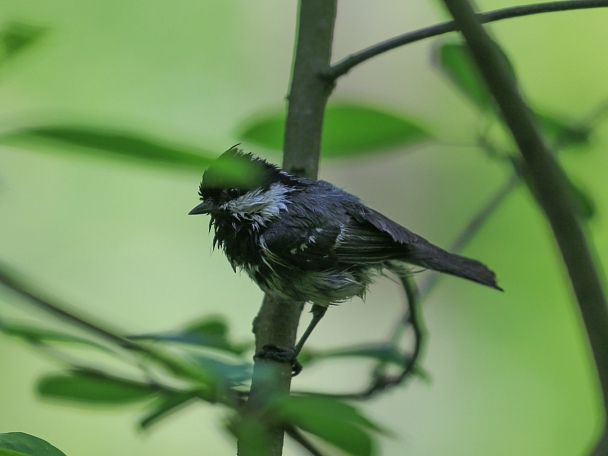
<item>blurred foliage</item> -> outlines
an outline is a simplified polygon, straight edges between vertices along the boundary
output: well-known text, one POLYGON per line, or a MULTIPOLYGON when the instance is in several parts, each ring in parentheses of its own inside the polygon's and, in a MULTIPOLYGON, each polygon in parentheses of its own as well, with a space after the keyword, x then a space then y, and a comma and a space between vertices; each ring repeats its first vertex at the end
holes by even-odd
POLYGON ((25 23, 15 22, 11 22, 4 26, 0 33, 0 66, 5 64, 9 60, 16 56, 29 47, 36 43, 39 39, 43 37, 46 31, 45 28, 25 23))
POLYGON ((93 154, 110 159, 135 161, 141 163, 161 166, 165 169, 174 168, 181 168, 198 172, 209 165, 215 156, 212 152, 195 148, 187 148, 161 142, 145 134, 139 134, 132 132, 125 132, 94 126, 76 126, 57 125, 51 126, 32 127, 18 131, 5 134, 0 140, 12 142, 16 141, 25 147, 60 154, 71 152, 82 156, 93 154))
MULTIPOLYGON (((428 129, 422 126, 424 122, 404 114, 397 114, 386 108, 377 106, 371 106, 355 102, 342 102, 340 103, 330 103, 325 113, 321 150, 323 157, 331 158, 340 157, 346 158, 355 155, 373 154, 389 148, 404 147, 431 139, 432 135, 428 129)), ((283 110, 256 114, 247 122, 237 128, 238 136, 243 141, 275 151, 282 151, 285 122, 285 114, 283 110)))
MULTIPOLYGON (((128 348, 112 346, 97 339, 43 325, 31 325, 1 318, 0 329, 4 334, 22 339, 68 367, 60 371, 42 375, 37 384, 37 394, 47 399, 72 403, 118 406, 138 405, 143 411, 139 423, 140 429, 148 429, 191 405, 203 403, 221 407, 226 417, 227 429, 248 445, 252 454, 266 455, 265 427, 269 422, 297 428, 351 455, 370 455, 376 452, 376 437, 388 433, 344 400, 314 395, 299 395, 286 398, 269 397, 263 418, 238 416, 234 412, 245 397, 251 372, 252 342, 232 340, 226 320, 221 316, 209 315, 173 330, 133 335, 126 338, 142 347, 141 353, 135 355, 128 348), (110 355, 116 363, 99 363, 92 366, 90 353, 81 354, 83 349, 96 354, 110 355), (187 366, 184 371, 174 370, 174 366, 187 366), (134 367, 139 376, 131 374, 134 367)), ((1 132, 0 139, 4 144, 17 145, 23 150, 43 151, 55 155, 68 153, 84 157, 93 155, 117 162, 152 165, 164 170, 179 169, 199 172, 208 166, 217 154, 206 143, 190 146, 159 138, 156 132, 117 128, 108 124, 79 125, 58 123, 44 126, 33 125, 1 132)), ((346 158, 366 155, 374 159, 378 153, 392 148, 404 150, 411 146, 436 140, 440 126, 427 124, 422 115, 401 112, 378 104, 372 106, 353 97, 349 102, 331 103, 326 112, 322 151, 325 158, 346 158)), ((450 39, 441 41, 435 50, 435 61, 442 72, 480 113, 485 122, 497 124, 492 102, 479 78, 461 41, 450 39)), ((589 150, 594 126, 589 122, 567 119, 542 106, 534 106, 535 116, 544 134, 558 149, 575 148, 580 151, 589 150)), ((285 117, 282 110, 258 111, 247 120, 235 120, 238 139, 276 152, 282 149, 285 117)), ((401 368, 408 361, 397 347, 397 340, 386 344, 364 345, 314 352, 304 352, 301 360, 305 362, 356 358, 401 368)), ((0 66, 39 41, 46 32, 45 28, 13 22, 0 31, 0 66)), ((55 455, 64 454, 40 439, 21 433, 0 434, 0 454, 55 455)), ((586 186, 572 183, 572 196, 579 204, 581 217, 588 220, 597 213, 597 205, 586 186)), ((498 150, 508 156, 511 152, 501 139, 482 133, 476 139, 489 157, 505 158, 492 152, 498 150)), ((503 54, 514 78, 515 70, 510 58, 503 54)))
POLYGON ((0 433, 0 456, 65 456, 65 454, 47 442, 39 438, 24 433, 16 432, 10 432, 8 433, 0 433))
MULTIPOLYGON (((438 65, 461 92, 472 102, 482 109, 489 109, 492 105, 492 101, 489 93, 485 85, 473 63, 466 44, 461 40, 451 38, 441 39, 435 50, 435 58, 438 65)), ((516 79, 516 75, 515 70, 510 60, 501 48, 497 46, 496 47, 504 58, 505 66, 510 72, 513 79, 516 79)))

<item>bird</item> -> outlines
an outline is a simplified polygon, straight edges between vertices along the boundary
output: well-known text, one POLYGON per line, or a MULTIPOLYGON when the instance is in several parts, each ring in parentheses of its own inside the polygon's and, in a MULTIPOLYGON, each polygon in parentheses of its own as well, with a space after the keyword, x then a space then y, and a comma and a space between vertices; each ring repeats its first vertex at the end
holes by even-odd
POLYGON ((444 250, 364 204, 358 197, 328 182, 293 175, 252 153, 239 149, 237 144, 222 154, 205 170, 199 188, 200 203, 188 215, 206 214, 210 216, 209 231, 214 230, 213 248, 221 248, 234 270, 242 270, 268 295, 280 299, 312 304, 312 320, 294 347, 289 348, 266 345, 257 357, 292 363, 292 374, 296 375, 303 369, 296 359, 306 341, 329 307, 357 296, 363 298, 373 279, 387 271, 399 276, 412 274, 413 268, 429 269, 466 279, 502 291, 497 284, 495 273, 482 263, 444 250))

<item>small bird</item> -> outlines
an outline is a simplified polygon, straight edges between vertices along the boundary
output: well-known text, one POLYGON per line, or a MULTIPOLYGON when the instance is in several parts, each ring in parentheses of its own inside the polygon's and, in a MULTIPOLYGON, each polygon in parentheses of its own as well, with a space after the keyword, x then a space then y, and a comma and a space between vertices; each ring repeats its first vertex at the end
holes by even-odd
POLYGON ((290 174, 250 153, 246 153, 234 146, 224 153, 204 172, 199 192, 202 202, 188 214, 210 214, 209 229, 214 228, 213 247, 222 248, 234 270, 241 269, 268 295, 293 301, 312 303, 312 321, 293 350, 267 346, 257 356, 292 363, 294 376, 302 369, 296 359, 309 335, 324 315, 329 305, 340 303, 356 296, 363 297, 374 277, 387 270, 399 276, 411 274, 413 266, 434 270, 470 280, 500 290, 493 272, 480 262, 447 252, 367 206, 357 197, 325 181, 315 181, 290 174))

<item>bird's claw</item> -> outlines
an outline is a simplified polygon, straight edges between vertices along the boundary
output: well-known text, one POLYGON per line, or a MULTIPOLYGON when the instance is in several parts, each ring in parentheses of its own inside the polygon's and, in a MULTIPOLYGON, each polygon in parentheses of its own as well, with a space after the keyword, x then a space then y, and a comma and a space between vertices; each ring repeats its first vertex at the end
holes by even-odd
POLYGON ((287 349, 270 344, 263 346, 262 351, 255 354, 255 358, 270 360, 282 363, 290 363, 291 365, 293 377, 297 376, 303 369, 302 364, 297 359, 297 352, 293 349, 287 349))

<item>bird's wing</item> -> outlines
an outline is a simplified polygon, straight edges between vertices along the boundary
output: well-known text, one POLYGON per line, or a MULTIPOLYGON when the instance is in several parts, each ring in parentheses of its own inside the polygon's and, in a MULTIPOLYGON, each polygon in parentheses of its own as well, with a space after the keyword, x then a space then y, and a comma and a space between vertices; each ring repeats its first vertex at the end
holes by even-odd
POLYGON ((270 266, 279 265, 287 268, 316 271, 328 269, 335 267, 338 261, 334 249, 338 237, 341 231, 341 225, 334 220, 330 223, 315 223, 315 219, 307 217, 299 218, 290 217, 289 219, 277 219, 260 235, 260 243, 262 254, 270 266))
MULTIPOLYGON (((418 244, 426 244, 425 240, 375 211, 365 206, 349 194, 341 193, 325 198, 326 194, 315 195, 314 199, 306 199, 307 195, 302 195, 296 204, 302 204, 303 209, 292 213, 306 213, 306 217, 282 217, 273 222, 261 236, 261 246, 264 257, 272 263, 288 267, 309 270, 319 270, 361 264, 376 264, 395 259, 402 260, 415 256, 415 252, 419 252, 418 244)), ((330 191, 343 192, 331 186, 330 191)))
POLYGON ((339 238, 335 251, 340 262, 351 264, 363 263, 368 264, 380 263, 391 260, 403 260, 414 255, 418 245, 426 242, 425 240, 376 211, 361 204, 348 204, 346 211, 350 219, 339 238))
POLYGON ((348 227, 353 236, 347 236, 336 251, 341 262, 364 262, 368 259, 380 258, 385 255, 384 260, 398 260, 426 268, 468 279, 499 290, 494 272, 490 270, 481 262, 448 252, 410 231, 376 211, 365 206, 359 205, 347 211, 357 223, 348 227), (357 237, 366 241, 357 243, 357 237))

